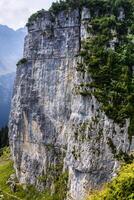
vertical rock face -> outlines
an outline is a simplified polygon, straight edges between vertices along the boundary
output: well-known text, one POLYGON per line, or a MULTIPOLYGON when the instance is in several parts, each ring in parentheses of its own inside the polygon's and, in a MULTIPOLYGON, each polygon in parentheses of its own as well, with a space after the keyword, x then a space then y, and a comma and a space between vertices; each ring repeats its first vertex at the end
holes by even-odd
MULTIPOLYGON (((35 184, 41 187, 50 187, 54 190, 52 186, 54 182, 47 179, 44 184, 39 181, 39 176, 45 176, 50 173, 53 165, 53 172, 57 166, 61 166, 60 173, 68 171, 68 190, 67 200, 83 200, 86 192, 93 188, 100 186, 103 183, 111 179, 119 165, 118 161, 114 157, 112 148, 116 147, 117 151, 129 152, 130 147, 130 143, 128 139, 128 131, 129 119, 124 126, 120 127, 111 120, 100 110, 100 106, 94 96, 82 96, 77 93, 77 85, 83 81, 83 77, 77 72, 78 55, 81 47, 81 41, 87 37, 86 28, 86 22, 90 17, 90 12, 85 7, 82 12, 78 10, 60 12, 57 16, 53 16, 50 12, 44 12, 42 16, 36 19, 33 23, 28 26, 28 34, 25 39, 24 53, 24 57, 26 61, 18 66, 17 73, 12 102, 12 106, 9 126, 10 130, 9 135, 11 148, 15 165, 16 173, 18 178, 21 183, 26 183, 35 184)), ((84 80, 91 77, 86 77, 84 80)))

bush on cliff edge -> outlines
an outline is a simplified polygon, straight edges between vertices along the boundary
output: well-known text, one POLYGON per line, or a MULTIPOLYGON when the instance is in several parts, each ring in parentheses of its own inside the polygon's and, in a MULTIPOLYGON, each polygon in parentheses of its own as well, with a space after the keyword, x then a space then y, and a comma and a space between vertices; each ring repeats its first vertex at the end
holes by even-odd
POLYGON ((109 183, 105 184, 101 191, 95 191, 86 199, 89 200, 133 200, 134 198, 134 163, 130 164, 129 164, 122 167, 117 176, 118 177, 113 178, 113 180, 109 183))

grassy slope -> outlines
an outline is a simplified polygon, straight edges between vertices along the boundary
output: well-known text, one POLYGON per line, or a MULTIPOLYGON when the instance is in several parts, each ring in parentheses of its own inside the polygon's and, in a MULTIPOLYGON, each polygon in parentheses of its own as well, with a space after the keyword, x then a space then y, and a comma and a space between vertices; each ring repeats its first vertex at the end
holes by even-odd
POLYGON ((7 184, 6 186, 6 182, 11 174, 14 172, 13 169, 11 160, 10 160, 8 155, 5 151, 4 156, 3 154, 0 158, 0 195, 1 199, 16 199, 11 197, 13 196, 8 195, 8 193, 11 193, 10 188, 9 188, 7 184))
POLYGON ((10 187, 6 184, 7 180, 9 179, 10 175, 14 173, 13 166, 13 164, 11 160, 10 159, 9 149, 6 149, 5 147, 4 154, 5 155, 0 156, 0 200, 32 200, 52 200, 52 199, 49 194, 45 193, 39 193, 35 188, 31 186, 29 188, 29 186, 24 190, 18 183, 17 188, 17 189, 15 193, 11 191, 10 187))
MULTIPOLYGON (((123 166, 118 174, 118 176, 114 178, 111 182, 105 185, 101 191, 95 191, 91 194, 89 196, 86 200, 134 200, 134 163, 123 166)), ((0 200, 59 200, 59 198, 55 196, 56 197, 51 197, 49 193, 39 193, 34 187, 30 186, 29 186, 24 190, 18 183, 17 185, 17 189, 15 193, 11 191, 9 186, 6 183, 10 175, 14 173, 12 160, 11 162, 10 158, 9 149, 5 149, 4 152, 4 156, 3 154, 0 158, 0 200)))
POLYGON ((10 153, 9 148, 4 148, 4 151, 0 155, 2 154, 2 156, 0 156, 0 200, 41 200, 63 200, 64 192, 66 195, 66 173, 61 175, 60 177, 55 183, 56 192, 52 195, 51 194, 49 189, 46 190, 48 191, 41 192, 37 191, 34 186, 32 186, 20 185, 15 179, 16 183, 16 191, 14 192, 12 192, 10 188, 6 183, 10 176, 10 175, 14 173, 12 160, 11 162, 10 157, 10 153), (61 186, 62 184, 62 188, 61 186))

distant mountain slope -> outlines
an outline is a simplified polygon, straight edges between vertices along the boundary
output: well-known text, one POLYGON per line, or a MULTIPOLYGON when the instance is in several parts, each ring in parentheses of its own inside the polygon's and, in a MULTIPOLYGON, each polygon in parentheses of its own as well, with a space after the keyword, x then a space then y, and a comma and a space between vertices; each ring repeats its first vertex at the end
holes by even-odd
POLYGON ((22 58, 23 48, 24 38, 26 34, 26 29, 24 28, 19 29, 16 31, 6 26, 2 25, 0 25, 0 75, 3 74, 9 73, 11 72, 15 72, 16 67, 16 63, 21 56, 22 58))
POLYGON ((8 74, 0 76, 0 128, 6 125, 7 125, 8 121, 8 118, 10 109, 10 105, 12 93, 13 86, 15 75, 15 73, 10 73, 12 74, 8 74))
POLYGON ((6 125, 8 121, 8 119, 10 107, 11 96, 12 92, 14 79, 15 75, 16 65, 17 61, 21 58, 23 54, 23 50, 24 38, 26 34, 26 30, 25 28, 21 28, 16 31, 6 26, 2 25, 0 25, 0 128, 6 125))

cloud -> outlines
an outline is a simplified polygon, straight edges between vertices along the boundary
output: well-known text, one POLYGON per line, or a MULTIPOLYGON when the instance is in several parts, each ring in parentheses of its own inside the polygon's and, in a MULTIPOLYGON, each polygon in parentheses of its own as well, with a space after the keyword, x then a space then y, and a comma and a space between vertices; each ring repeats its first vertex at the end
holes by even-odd
POLYGON ((28 18, 29 18, 31 14, 43 8, 47 10, 51 5, 54 0, 0 0, 0 24, 6 25, 14 29, 17 29, 21 27, 24 27, 26 23, 28 18))

